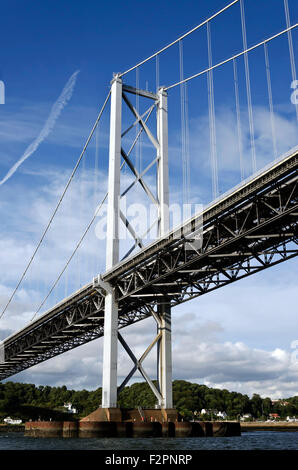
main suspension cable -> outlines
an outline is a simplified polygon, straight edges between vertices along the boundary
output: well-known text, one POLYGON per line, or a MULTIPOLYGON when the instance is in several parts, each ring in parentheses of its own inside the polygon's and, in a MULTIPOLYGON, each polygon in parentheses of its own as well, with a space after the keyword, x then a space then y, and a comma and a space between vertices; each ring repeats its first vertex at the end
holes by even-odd
POLYGON ((234 1, 227 5, 223 8, 201 23, 192 29, 175 40, 150 56, 124 72, 119 74, 119 78, 127 74, 160 54, 194 32, 206 24, 231 7, 235 4, 239 2, 239 0, 234 0, 234 1))
POLYGON ((181 83, 185 83, 193 79, 203 75, 214 69, 215 69, 237 58, 242 56, 247 53, 261 46, 265 43, 267 43, 284 34, 292 30, 298 26, 298 22, 288 28, 254 45, 245 50, 238 53, 222 61, 195 74, 173 84, 168 86, 164 87, 164 90, 167 91, 175 87, 180 85, 181 83))
MULTIPOLYGON (((295 85, 296 79, 296 68, 294 54, 293 44, 291 31, 290 26, 290 16, 289 11, 288 0, 284 0, 284 5, 286 20, 286 25, 288 29, 289 27, 288 34, 288 40, 290 59, 291 67, 292 81, 295 85)), ((298 123, 298 106, 295 106, 297 123, 298 123)))

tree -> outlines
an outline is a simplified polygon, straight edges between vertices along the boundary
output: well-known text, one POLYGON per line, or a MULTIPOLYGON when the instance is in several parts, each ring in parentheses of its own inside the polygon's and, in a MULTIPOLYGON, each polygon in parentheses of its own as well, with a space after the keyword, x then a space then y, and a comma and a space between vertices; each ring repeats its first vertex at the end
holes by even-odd
POLYGON ((263 415, 266 417, 268 417, 271 412, 272 408, 272 403, 270 398, 268 397, 266 397, 266 398, 262 400, 263 404, 263 415))
MULTIPOLYGON (((245 413, 250 413, 255 417, 267 416, 272 412, 276 412, 282 417, 298 415, 298 396, 291 397, 283 400, 289 404, 285 405, 278 403, 273 406, 269 397, 263 399, 256 393, 251 399, 246 395, 226 390, 208 388, 207 386, 188 382, 184 380, 174 380, 173 385, 173 402, 178 412, 186 419, 192 418, 194 411, 200 412, 203 408, 227 412, 229 418, 235 418, 245 413)), ((47 416, 46 409, 52 410, 63 406, 64 402, 71 402, 78 410, 81 416, 85 416, 98 408, 101 403, 101 387, 93 391, 83 390, 69 390, 65 385, 60 387, 41 386, 37 387, 33 384, 26 384, 9 382, 0 385, 0 409, 3 414, 8 413, 12 410, 18 410, 23 406, 30 406, 33 414, 33 406, 42 408, 45 416, 47 416)), ((154 408, 157 400, 147 382, 138 382, 124 388, 120 394, 118 400, 119 406, 125 408, 135 408, 139 406, 147 408, 154 408)))
POLYGON ((253 394, 253 396, 251 400, 251 407, 252 415, 257 418, 258 418, 263 415, 263 410, 262 405, 263 403, 261 398, 260 395, 256 394, 253 394))

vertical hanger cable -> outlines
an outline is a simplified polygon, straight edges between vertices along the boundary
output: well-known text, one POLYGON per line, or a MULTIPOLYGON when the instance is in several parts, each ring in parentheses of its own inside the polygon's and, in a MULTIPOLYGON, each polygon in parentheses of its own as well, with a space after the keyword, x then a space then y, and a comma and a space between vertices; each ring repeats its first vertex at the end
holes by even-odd
MULTIPOLYGON (((216 135, 215 116, 214 95, 213 72, 211 69, 207 74, 208 90, 208 98, 209 120, 209 125, 210 147, 211 158, 212 176, 212 191, 214 200, 218 195, 218 173, 217 156, 216 135)), ((211 36, 210 25, 207 21, 207 32, 208 54, 208 59, 209 67, 212 67, 212 57, 211 36)))
POLYGON ((271 125, 272 141, 273 145, 274 159, 278 158, 277 157, 277 152, 276 133, 275 128, 274 109, 273 105, 272 88, 271 83, 270 64, 269 59, 268 48, 266 43, 264 43, 264 52, 265 58, 266 74, 267 80, 268 98, 269 102, 270 118, 271 125))
POLYGON ((234 84, 235 92, 236 115, 237 123, 238 148, 239 154, 240 166, 240 170, 241 180, 245 179, 244 178, 244 168, 243 149, 242 138, 241 117, 240 107, 239 94, 238 75, 237 68, 237 64, 236 59, 233 59, 234 84))
MULTIPOLYGON (((247 53, 245 53, 244 56, 245 71, 246 81, 246 86, 248 109, 248 114, 250 134, 251 151, 252 159, 252 168, 254 174, 257 168, 256 161, 255 139, 254 134, 254 125, 252 107, 251 92, 250 75, 248 57, 247 53)), ((245 18, 244 5, 243 0, 240 0, 241 22, 242 30, 243 46, 244 50, 247 50, 247 44, 246 27, 245 18)))
MULTIPOLYGON (((187 196, 186 197, 187 190, 186 167, 186 146, 185 123, 185 91, 184 84, 180 84, 180 103, 181 125, 181 144, 182 166, 182 174, 183 184, 182 188, 183 192, 183 204, 185 204, 187 196)), ((184 71, 183 70, 183 45, 182 41, 179 41, 179 62, 180 80, 183 80, 184 71)))

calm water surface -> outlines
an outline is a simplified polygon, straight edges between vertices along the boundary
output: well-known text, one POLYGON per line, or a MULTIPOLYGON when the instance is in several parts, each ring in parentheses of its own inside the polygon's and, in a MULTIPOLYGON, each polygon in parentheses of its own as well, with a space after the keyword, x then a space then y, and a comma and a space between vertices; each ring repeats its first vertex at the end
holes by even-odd
POLYGON ((94 438, 87 439, 83 438, 38 438, 26 437, 21 433, 0 433, 0 450, 230 450, 298 450, 298 432, 284 432, 256 431, 254 432, 245 432, 239 437, 221 437, 214 438, 210 437, 192 438, 94 438))

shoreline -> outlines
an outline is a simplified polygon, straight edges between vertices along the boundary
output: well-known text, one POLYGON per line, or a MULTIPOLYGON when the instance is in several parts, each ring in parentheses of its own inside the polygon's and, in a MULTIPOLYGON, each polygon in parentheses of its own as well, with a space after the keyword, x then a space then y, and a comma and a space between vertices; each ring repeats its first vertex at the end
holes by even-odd
POLYGON ((7 424, 9 425, 0 425, 0 433, 3 432, 24 432, 25 430, 25 425, 11 425, 7 424))
POLYGON ((291 422, 282 421, 278 422, 249 422, 241 423, 241 432, 256 431, 284 431, 297 432, 298 430, 298 422, 291 422))
MULTIPOLYGON (((290 423, 286 422, 269 422, 271 423, 265 422, 248 422, 240 424, 241 428, 241 432, 258 431, 265 431, 294 432, 298 432, 298 422, 290 423)), ((0 425, 0 433, 15 432, 25 432, 25 424, 23 425, 0 425)))

